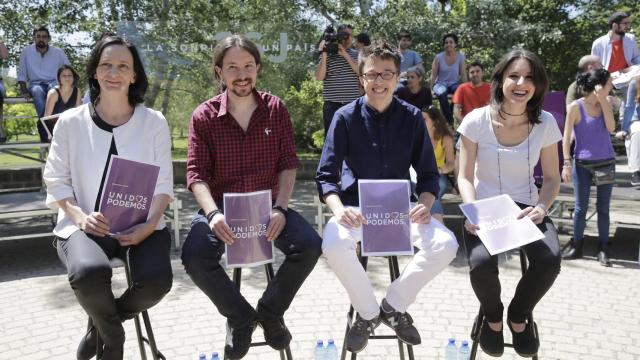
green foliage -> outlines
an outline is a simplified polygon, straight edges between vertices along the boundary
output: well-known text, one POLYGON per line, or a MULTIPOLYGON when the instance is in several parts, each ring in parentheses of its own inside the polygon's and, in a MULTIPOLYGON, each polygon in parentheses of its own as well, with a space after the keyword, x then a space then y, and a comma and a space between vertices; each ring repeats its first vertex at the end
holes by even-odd
POLYGON ((290 87, 284 98, 284 102, 289 110, 293 125, 296 144, 298 149, 312 151, 318 151, 321 147, 316 146, 312 135, 317 131, 323 129, 322 116, 322 109, 323 105, 322 96, 322 83, 310 77, 303 81, 299 89, 293 86, 290 87))

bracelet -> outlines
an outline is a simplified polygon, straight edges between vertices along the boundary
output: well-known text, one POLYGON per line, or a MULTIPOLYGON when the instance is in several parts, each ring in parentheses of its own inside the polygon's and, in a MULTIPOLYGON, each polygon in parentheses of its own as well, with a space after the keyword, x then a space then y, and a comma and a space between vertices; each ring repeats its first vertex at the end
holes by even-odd
POLYGON ((211 222, 215 215, 219 214, 223 214, 223 212, 219 209, 215 209, 207 214, 206 217, 209 223, 211 222))
POLYGON ((286 217, 287 213, 287 210, 282 207, 278 205, 276 205, 272 207, 272 209, 280 212, 286 217))
POLYGON ((547 208, 545 204, 543 203, 539 203, 534 206, 540 209, 544 212, 544 216, 548 215, 547 214, 547 208))

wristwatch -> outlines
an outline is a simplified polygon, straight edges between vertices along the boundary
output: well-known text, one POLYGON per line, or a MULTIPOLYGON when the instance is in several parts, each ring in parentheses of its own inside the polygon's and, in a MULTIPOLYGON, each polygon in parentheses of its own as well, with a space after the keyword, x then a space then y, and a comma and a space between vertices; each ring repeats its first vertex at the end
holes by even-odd
POLYGON ((547 208, 545 204, 543 203, 539 203, 534 206, 538 208, 539 208, 544 212, 544 216, 548 215, 547 214, 547 208))
POLYGON ((287 213, 287 210, 282 207, 278 205, 275 205, 271 208, 274 210, 276 210, 280 212, 286 217, 287 213))

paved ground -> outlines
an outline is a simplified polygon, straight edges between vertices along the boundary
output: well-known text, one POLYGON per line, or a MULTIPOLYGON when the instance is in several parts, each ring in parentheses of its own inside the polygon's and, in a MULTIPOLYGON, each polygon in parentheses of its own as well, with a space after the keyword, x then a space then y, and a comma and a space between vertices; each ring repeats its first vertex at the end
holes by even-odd
MULTIPOLYGON (((537 307, 535 314, 542 341, 540 359, 640 359, 640 285, 637 261, 639 231, 612 227, 614 268, 603 268, 594 260, 596 239, 592 238, 587 243, 587 259, 563 263, 561 273, 553 287, 537 307)), ((48 238, 0 242, 0 359, 73 359, 77 343, 84 331, 86 318, 76 301, 48 238)), ((207 298, 198 290, 185 273, 176 250, 173 255, 174 282, 172 291, 150 313, 160 348, 169 359, 196 359, 198 352, 222 351, 224 343, 224 321, 207 298)), ((471 289, 464 254, 460 252, 452 264, 422 291, 417 302, 409 309, 422 336, 423 344, 415 347, 416 359, 443 359, 442 352, 447 338, 467 339, 479 305, 471 289)), ((325 262, 322 258, 303 286, 285 317, 293 336, 292 349, 295 359, 311 360, 315 339, 334 338, 341 347, 348 306, 347 295, 325 262)), ((520 275, 518 258, 515 252, 500 266, 504 303, 508 303, 520 275)), ((310 222, 315 224, 313 200, 315 191, 312 183, 299 181, 292 206, 301 211, 310 222)), ((398 359, 397 349, 393 340, 371 341, 359 359, 398 359)), ((264 276, 261 268, 244 272, 243 292, 254 304, 264 288, 264 276)), ((377 258, 370 261, 370 274, 380 297, 389 281, 385 259, 377 258)), ((0 232, 49 227, 47 219, 29 219, 21 222, 7 221, 0 223, 0 232)), ((132 322, 127 322, 126 359, 139 359, 132 322)), ((275 352, 265 347, 252 349, 246 359, 278 359, 275 352)), ((184 201, 183 217, 186 222, 195 206, 190 194, 183 191, 178 194, 184 201)), ((637 215, 637 210, 625 202, 620 207, 612 206, 613 217, 637 215)), ((122 269, 117 269, 114 278, 115 292, 119 294, 125 281, 122 269)), ((516 355, 507 349, 503 358, 516 359, 516 355)), ((453 229, 460 229, 460 223, 453 221, 447 224, 453 229)), ((587 234, 595 235, 591 223, 587 234)), ((562 235, 561 242, 566 242, 569 235, 562 235)), ((259 329, 254 338, 263 338, 259 329)), ((448 204, 447 209, 455 210, 454 204, 448 204)), ((382 327, 379 332, 389 332, 382 327)))

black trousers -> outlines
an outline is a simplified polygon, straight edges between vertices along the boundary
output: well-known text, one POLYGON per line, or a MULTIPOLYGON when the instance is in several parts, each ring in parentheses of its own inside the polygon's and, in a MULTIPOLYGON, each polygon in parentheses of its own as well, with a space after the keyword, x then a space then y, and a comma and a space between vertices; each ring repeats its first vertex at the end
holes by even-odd
POLYGON ((80 304, 93 321, 105 345, 113 347, 123 344, 125 337, 122 321, 133 317, 140 312, 157 304, 170 290, 172 283, 172 272, 169 254, 171 239, 168 228, 156 231, 137 246, 123 247, 112 237, 97 237, 88 235, 81 231, 76 231, 67 239, 56 238, 56 245, 59 258, 66 265, 70 284, 80 304), (132 285, 119 298, 115 299, 111 287, 112 269, 108 260, 118 257, 124 260, 125 256, 129 257, 132 285))
MULTIPOLYGON (((523 246, 526 255, 529 262, 528 268, 520 280, 508 309, 508 318, 514 322, 519 323, 524 322, 527 316, 532 313, 536 305, 551 287, 560 272, 560 246, 556 228, 548 217, 545 217, 543 222, 537 226, 544 234, 545 238, 523 246)), ((463 233, 470 269, 470 275, 472 287, 481 305, 482 310, 488 322, 502 322, 504 309, 500 296, 501 288, 498 276, 498 255, 491 256, 478 237, 470 234, 465 229, 463 233)))
POLYGON ((327 133, 332 121, 334 114, 342 107, 348 103, 342 103, 329 101, 325 101, 323 105, 323 115, 324 133, 325 139, 327 134, 327 133))
MULTIPOLYGON (((227 318, 232 328, 242 327, 255 317, 255 311, 235 286, 219 262, 225 250, 224 243, 213 234, 201 210, 192 221, 191 229, 182 248, 182 261, 186 271, 194 282, 211 300, 221 314, 227 318)), ((285 228, 273 244, 287 256, 275 276, 268 284, 258 304, 257 309, 260 316, 275 319, 281 318, 290 305, 296 293, 312 270, 321 254, 321 246, 322 240, 317 233, 302 216, 290 208, 287 214, 285 228)))

